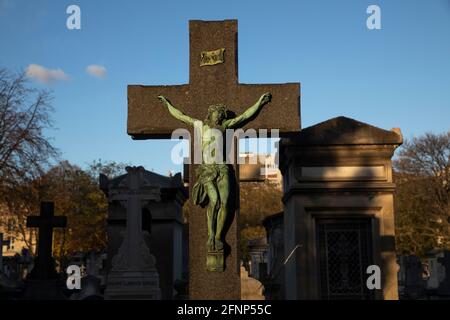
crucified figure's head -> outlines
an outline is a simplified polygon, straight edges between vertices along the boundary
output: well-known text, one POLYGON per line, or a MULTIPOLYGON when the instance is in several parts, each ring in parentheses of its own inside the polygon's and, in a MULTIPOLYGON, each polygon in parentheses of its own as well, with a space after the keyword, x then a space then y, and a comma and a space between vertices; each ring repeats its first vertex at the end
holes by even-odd
POLYGON ((210 125, 215 126, 221 125, 224 120, 226 120, 227 116, 227 110, 225 106, 221 104, 215 104, 217 105, 213 105, 209 106, 207 115, 205 121, 206 123, 210 125))

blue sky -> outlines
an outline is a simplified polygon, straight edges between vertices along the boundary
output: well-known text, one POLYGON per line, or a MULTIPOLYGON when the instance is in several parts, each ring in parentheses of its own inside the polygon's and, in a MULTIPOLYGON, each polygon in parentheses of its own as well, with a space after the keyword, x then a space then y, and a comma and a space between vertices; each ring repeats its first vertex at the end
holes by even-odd
POLYGON ((428 131, 441 132, 450 130, 450 0, 370 1, 357 0, 335 1, 300 0, 256 1, 171 1, 100 1, 50 1, 0 0, 0 65, 16 72, 35 64, 51 70, 60 70, 67 78, 48 83, 41 83, 32 78, 34 86, 53 90, 55 112, 53 116, 57 130, 47 132, 67 160, 83 166, 95 159, 111 160, 140 165, 166 175, 169 170, 179 171, 180 167, 171 163, 170 152, 174 142, 156 140, 134 141, 126 134, 127 84, 179 84, 188 82, 188 20, 193 19, 212 20, 239 19, 239 78, 241 83, 269 83, 302 82, 302 126, 306 127, 333 117, 344 115, 386 129, 399 126, 407 139, 428 131), (71 3, 81 7, 81 30, 67 30, 66 25, 66 9, 71 3), (366 9, 371 3, 381 7, 381 30, 368 30, 366 26, 366 9), (106 76, 100 79, 85 72, 88 64, 105 67, 106 76))

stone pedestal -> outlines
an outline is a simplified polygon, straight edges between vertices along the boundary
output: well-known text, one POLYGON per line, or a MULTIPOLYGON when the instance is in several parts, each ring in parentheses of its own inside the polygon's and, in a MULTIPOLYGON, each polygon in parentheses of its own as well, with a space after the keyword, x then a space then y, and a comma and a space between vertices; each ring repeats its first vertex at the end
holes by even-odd
POLYGON ((292 254, 285 267, 286 299, 398 299, 397 280, 398 267, 396 261, 394 230, 394 194, 395 186, 392 179, 392 170, 391 159, 395 149, 403 142, 399 130, 387 131, 344 117, 338 117, 308 128, 288 139, 282 139, 280 143, 280 166, 284 179, 284 230, 285 258, 292 254), (367 265, 378 265, 381 270, 382 290, 369 290, 366 285, 367 273, 367 265))
POLYGON ((222 250, 222 252, 216 251, 208 251, 206 255, 206 260, 207 270, 213 272, 223 272, 224 270, 224 254, 222 250))
POLYGON ((113 267, 107 278, 107 286, 105 292, 105 299, 110 300, 118 299, 123 300, 156 300, 161 299, 161 293, 159 281, 159 276, 155 264, 155 258, 151 255, 149 250, 142 237, 142 232, 136 232, 141 235, 141 239, 135 243, 138 246, 132 247, 126 237, 124 243, 120 249, 118 254, 114 257, 112 263, 113 267))
POLYGON ((155 269, 154 271, 143 272, 143 271, 138 272, 126 271, 112 271, 108 277, 107 288, 105 292, 105 299, 134 300, 159 300, 161 297, 161 291, 159 288, 159 276, 155 269))

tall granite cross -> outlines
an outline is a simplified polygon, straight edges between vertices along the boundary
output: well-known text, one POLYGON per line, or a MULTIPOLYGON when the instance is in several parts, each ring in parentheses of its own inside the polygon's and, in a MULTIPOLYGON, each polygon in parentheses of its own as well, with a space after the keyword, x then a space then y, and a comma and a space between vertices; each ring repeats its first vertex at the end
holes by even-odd
POLYGON ((27 217, 27 228, 39 228, 39 232, 37 252, 37 259, 31 274, 31 278, 46 279, 55 277, 55 271, 53 263, 52 254, 53 228, 57 227, 62 228, 66 227, 67 223, 67 218, 63 216, 54 216, 54 202, 41 202, 40 216, 31 216, 27 217))
MULTIPOLYGON (((190 47, 190 65, 189 84, 168 86, 152 86, 128 85, 128 133, 134 139, 170 138, 174 129, 179 128, 193 130, 172 117, 157 99, 158 94, 165 96, 184 113, 196 119, 205 119, 208 106, 219 103, 223 104, 237 115, 253 104, 264 92, 272 93, 272 102, 262 110, 256 119, 243 128, 264 129, 279 129, 280 133, 300 131, 300 83, 280 84, 242 84, 238 83, 237 20, 226 20, 224 21, 189 21, 190 47)), ((206 259, 205 245, 207 238, 206 210, 191 204, 189 212, 189 299, 240 299, 239 231, 238 224, 238 211, 228 231, 225 239, 231 248, 224 272, 208 272, 205 265, 206 259)), ((191 190, 195 182, 195 165, 190 166, 189 183, 191 190)), ((271 43, 263 43, 254 51, 257 56, 259 50, 263 50, 271 43)), ((191 142, 191 159, 193 159, 193 146, 191 142)))

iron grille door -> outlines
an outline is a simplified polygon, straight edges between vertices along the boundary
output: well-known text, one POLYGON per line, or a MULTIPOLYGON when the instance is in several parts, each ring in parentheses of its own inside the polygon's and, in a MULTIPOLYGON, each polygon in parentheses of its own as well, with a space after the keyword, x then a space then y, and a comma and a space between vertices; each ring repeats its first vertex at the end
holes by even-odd
POLYGON ((374 299, 374 294, 373 290, 369 290, 366 285, 366 281, 368 276, 366 273, 367 267, 372 264, 372 251, 371 226, 370 219, 319 219, 317 222, 317 246, 319 261, 320 286, 322 299, 374 299))

